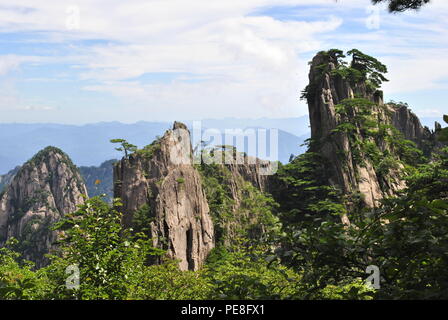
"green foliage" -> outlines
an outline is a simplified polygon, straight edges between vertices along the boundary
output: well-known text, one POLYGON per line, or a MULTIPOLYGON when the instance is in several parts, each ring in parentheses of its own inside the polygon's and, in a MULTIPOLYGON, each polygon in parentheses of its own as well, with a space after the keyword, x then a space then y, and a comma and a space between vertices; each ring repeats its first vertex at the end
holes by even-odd
POLYGON ((11 238, 5 247, 0 248, 0 300, 8 299, 15 300, 17 299, 30 300, 42 299, 51 288, 48 283, 47 277, 45 273, 40 271, 35 272, 31 270, 34 266, 32 262, 19 260, 20 255, 9 247, 17 245, 17 240, 11 238))
POLYGON ((130 299, 159 300, 193 300, 208 299, 213 291, 213 287, 209 280, 204 275, 204 271, 180 271, 176 260, 166 260, 163 264, 148 266, 135 283, 128 297, 130 299))
MULTIPOLYGON (((33 259, 33 257, 40 257, 44 256, 47 252, 45 247, 36 246, 36 243, 42 243, 43 239, 52 239, 51 221, 51 217, 44 217, 37 215, 33 215, 23 226, 22 233, 17 245, 15 246, 15 250, 19 252, 25 256, 29 259, 33 259)), ((42 260, 44 264, 46 261, 45 257, 42 260)))
POLYGON ((159 150, 160 150, 161 145, 160 144, 160 137, 157 137, 152 143, 146 146, 141 149, 136 150, 136 154, 140 155, 146 158, 147 159, 151 159, 156 151, 159 150))
POLYGON ((241 240, 241 243, 237 246, 227 248, 221 247, 215 248, 208 259, 208 263, 204 271, 206 275, 213 287, 209 298, 214 299, 282 299, 289 298, 295 294, 300 280, 300 276, 289 269, 281 265, 275 255, 269 254, 268 248, 259 245, 246 247, 247 240, 241 240))
POLYGON ((318 215, 321 217, 333 217, 345 214, 345 210, 341 200, 341 193, 333 187, 328 185, 329 169, 328 163, 317 153, 308 152, 297 157, 287 165, 280 165, 274 179, 272 187, 274 198, 280 205, 279 214, 286 228, 303 218, 305 214, 314 215, 318 215))
POLYGON ((227 224, 234 219, 233 210, 235 203, 235 201, 232 196, 232 191, 230 186, 227 182, 231 177, 230 172, 223 167, 217 164, 209 164, 201 163, 199 168, 201 173, 203 186, 209 205, 211 215, 214 223, 216 242, 221 243, 228 238, 228 233, 227 224))
POLYGON ((146 204, 142 205, 139 209, 134 212, 133 217, 133 231, 137 233, 141 232, 149 236, 150 234, 150 223, 154 221, 154 213, 152 212, 151 205, 146 203, 146 204))
POLYGON ((375 58, 365 54, 355 48, 347 52, 348 55, 352 56, 352 60, 350 68, 356 70, 360 72, 361 78, 357 81, 366 81, 367 83, 373 90, 379 88, 383 82, 387 81, 389 80, 385 78, 384 74, 388 72, 387 67, 375 58))
POLYGON ((199 168, 202 176, 202 181, 209 205, 214 224, 216 240, 218 244, 233 242, 233 239, 241 237, 249 239, 253 242, 257 242, 272 241, 278 234, 280 230, 279 220, 273 215, 273 210, 277 205, 270 195, 264 194, 250 183, 241 179, 234 179, 229 169, 223 165, 201 163, 199 168))
POLYGON ((240 216, 238 223, 236 225, 237 235, 241 237, 247 237, 251 243, 255 243, 259 244, 266 243, 272 243, 276 241, 281 229, 281 225, 278 218, 272 212, 279 206, 270 195, 262 193, 249 182, 242 182, 241 198, 241 202, 239 207, 234 214, 240 216))
POLYGON ((115 149, 115 150, 124 152, 126 158, 128 157, 129 153, 131 153, 137 151, 137 146, 134 145, 128 142, 124 139, 111 139, 110 142, 115 144, 119 144, 121 146, 116 148, 115 149))
POLYGON ((176 181, 177 183, 182 184, 185 182, 185 179, 181 177, 179 178, 177 178, 176 181))
MULTIPOLYGON (((89 200, 75 212, 67 215, 54 228, 59 231, 59 249, 53 255, 49 266, 35 271, 33 264, 22 260, 15 250, 26 247, 35 224, 48 229, 46 222, 36 217, 23 226, 24 237, 20 243, 12 241, 0 250, 0 299, 447 299, 448 227, 448 148, 437 150, 428 162, 416 147, 391 126, 381 123, 380 114, 386 111, 364 99, 343 100, 335 109, 342 122, 331 135, 347 134, 354 163, 370 160, 378 176, 386 178, 391 170, 406 168, 406 188, 397 195, 383 200, 379 207, 368 210, 361 205, 362 193, 344 193, 329 184, 330 164, 318 153, 308 152, 292 159, 288 165, 280 165, 276 175, 269 182, 274 197, 263 193, 243 179, 236 179, 228 167, 217 164, 201 164, 199 168, 214 223, 217 247, 210 254, 204 267, 198 271, 180 271, 177 261, 165 257, 164 252, 151 246, 149 225, 155 219, 150 206, 146 204, 133 213, 133 229, 124 229, 118 201, 112 206, 95 197, 89 200), (378 291, 365 286, 366 268, 369 264, 379 266, 382 287, 378 291), (66 267, 77 265, 80 271, 80 288, 66 289, 66 267), (349 215, 350 225, 341 223, 340 217, 349 215)), ((333 50, 330 55, 343 60, 343 52, 333 50)), ((143 151, 152 156, 158 142, 143 151)), ((309 141, 314 147, 323 141, 309 141)), ((179 178, 177 182, 182 185, 185 181, 179 178)))
MULTIPOLYGON (((351 158, 355 165, 362 166, 366 166, 367 159, 372 164, 379 179, 384 188, 387 188, 390 173, 392 169, 396 172, 402 171, 403 175, 413 167, 426 161, 422 151, 418 148, 414 142, 405 139, 400 131, 391 125, 383 124, 388 114, 388 110, 383 106, 376 105, 368 100, 360 98, 342 100, 339 104, 335 106, 335 110, 340 117, 340 124, 333 130, 333 134, 344 134, 349 138, 351 158), (400 168, 406 168, 405 172, 400 168)), ((347 154, 340 154, 342 160, 347 159, 347 154)), ((326 139, 332 139, 331 136, 326 139)))
POLYGON ((379 231, 375 232, 369 230, 365 237, 374 237, 378 244, 373 249, 375 264, 380 266, 382 276, 385 280, 378 294, 378 298, 411 299, 446 299, 448 295, 447 285, 448 279, 445 269, 448 262, 446 254, 448 247, 448 237, 446 231, 448 227, 448 201, 439 199, 431 200, 424 198, 417 198, 410 190, 407 194, 386 204, 383 209, 383 218, 389 221, 385 224, 376 226, 379 231))
POLYGON ((53 263, 47 268, 56 288, 55 293, 57 297, 84 299, 125 299, 128 291, 132 286, 135 274, 143 267, 148 255, 161 254, 158 250, 152 248, 149 242, 145 237, 139 238, 132 237, 129 230, 122 229, 121 220, 121 214, 113 208, 119 205, 116 201, 112 208, 98 197, 94 197, 79 207, 78 211, 68 215, 55 226, 56 229, 63 231, 59 244, 60 251, 58 255, 52 257, 53 263), (77 265, 80 271, 80 288, 76 290, 70 290, 65 287, 65 268, 70 265, 77 265))
POLYGON ((355 48, 346 53, 353 58, 349 67, 345 62, 340 62, 336 65, 336 69, 333 70, 331 74, 340 76, 342 79, 346 79, 353 85, 361 83, 365 83, 366 85, 372 92, 381 87, 382 82, 389 81, 385 78, 384 74, 388 72, 387 67, 375 58, 365 54, 355 48))
MULTIPOLYGON (((432 163, 419 165, 406 179, 408 187, 397 197, 383 200, 382 206, 370 212, 350 210, 350 225, 344 225, 339 221, 301 209, 302 219, 297 219, 295 223, 285 224, 283 244, 278 253, 284 263, 302 275, 297 298, 317 299, 321 298, 350 299, 368 299, 372 298, 389 299, 446 299, 448 295, 447 285, 448 279, 444 269, 447 265, 448 239, 446 231, 448 226, 448 147, 435 154, 432 163), (381 278, 381 289, 376 291, 368 289, 361 283, 366 277, 365 269, 369 265, 379 266, 381 278)), ((302 166, 293 168, 298 177, 303 177, 302 172, 310 170, 314 166, 302 162, 302 166)), ((315 170, 314 177, 322 169, 314 164, 315 170)), ((300 197, 296 197, 296 201, 290 202, 298 204, 300 197)), ((313 200, 318 205, 320 197, 313 200)), ((285 174, 286 178, 291 179, 291 174, 285 174)), ((279 193, 284 193, 286 189, 282 189, 279 193)))
POLYGON ((372 300, 374 295, 374 289, 369 288, 362 279, 359 278, 352 283, 337 286, 335 285, 329 285, 322 289, 319 294, 319 298, 323 299, 336 300, 372 300))
POLYGON ((301 93, 301 99, 306 99, 309 104, 316 95, 317 90, 325 74, 329 74, 333 76, 337 76, 349 82, 354 87, 360 85, 364 85, 372 93, 381 87, 382 83, 389 80, 383 75, 388 72, 387 67, 375 58, 368 55, 354 48, 346 53, 350 56, 352 56, 352 60, 350 64, 343 60, 346 56, 342 50, 336 49, 330 49, 332 50, 319 52, 322 55, 326 57, 329 62, 316 66, 314 71, 315 75, 313 80, 301 93), (330 61, 334 64, 335 68, 330 71, 330 61))
POLYGON ((343 64, 345 63, 342 59, 346 57, 346 56, 342 50, 338 49, 331 49, 326 52, 330 57, 331 57, 337 61, 338 63, 343 64))

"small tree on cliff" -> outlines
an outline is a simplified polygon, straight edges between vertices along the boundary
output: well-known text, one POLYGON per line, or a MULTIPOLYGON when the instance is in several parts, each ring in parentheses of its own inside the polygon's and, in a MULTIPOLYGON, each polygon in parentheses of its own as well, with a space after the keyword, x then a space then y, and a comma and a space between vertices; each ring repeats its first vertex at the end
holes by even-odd
POLYGON ((389 80, 383 75, 388 72, 387 67, 375 58, 365 54, 355 48, 347 52, 348 55, 352 56, 351 69, 358 71, 354 73, 358 81, 365 81, 372 89, 376 89, 380 87, 382 83, 389 80))
POLYGON ((388 72, 387 67, 378 60, 377 59, 366 54, 357 49, 353 49, 347 52, 347 55, 352 56, 352 61, 350 65, 344 60, 346 56, 342 50, 336 49, 332 49, 328 51, 323 51, 318 54, 331 58, 330 61, 336 62, 336 68, 330 71, 328 62, 315 66, 317 77, 303 90, 300 98, 305 99, 309 101, 314 98, 319 82, 321 81, 324 74, 330 72, 331 75, 338 76, 354 85, 364 82, 368 88, 373 92, 377 89, 380 88, 382 83, 389 80, 383 75, 388 72))
POLYGON ((133 145, 134 144, 129 143, 124 139, 111 139, 110 142, 115 144, 119 144, 122 146, 115 148, 115 150, 120 151, 124 151, 125 155, 126 158, 130 154, 128 153, 137 151, 137 146, 133 145))

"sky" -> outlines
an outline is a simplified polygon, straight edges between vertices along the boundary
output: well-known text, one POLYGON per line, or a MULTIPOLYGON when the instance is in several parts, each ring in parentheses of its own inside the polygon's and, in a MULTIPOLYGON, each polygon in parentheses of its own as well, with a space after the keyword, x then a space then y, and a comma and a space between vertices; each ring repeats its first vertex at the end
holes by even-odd
POLYGON ((307 85, 309 62, 318 51, 336 48, 347 50, 356 48, 379 59, 389 67, 388 82, 383 85, 386 100, 407 102, 420 117, 440 117, 448 112, 446 93, 448 85, 448 0, 434 0, 420 11, 390 14, 384 6, 371 6, 370 0, 91 0, 7 0, 0 0, 0 122, 48 122, 78 124, 106 121, 134 122, 145 121, 198 120, 210 118, 286 118, 306 115, 308 111, 305 102, 299 100, 300 91, 307 85))

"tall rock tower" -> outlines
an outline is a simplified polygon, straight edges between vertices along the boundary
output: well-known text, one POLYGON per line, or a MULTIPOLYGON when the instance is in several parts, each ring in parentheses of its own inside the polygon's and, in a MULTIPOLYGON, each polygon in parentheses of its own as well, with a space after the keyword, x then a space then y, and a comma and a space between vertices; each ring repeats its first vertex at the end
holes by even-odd
POLYGON ((114 169, 114 196, 122 199, 123 223, 129 227, 133 226, 136 211, 143 213, 147 217, 154 246, 166 250, 169 256, 180 260, 179 267, 183 270, 197 270, 202 266, 208 254, 214 246, 214 230, 206 197, 202 187, 201 176, 193 164, 193 160, 190 133, 184 124, 175 122, 172 130, 168 130, 162 137, 143 149, 136 152, 118 162, 114 169))
POLYGON ((415 115, 402 105, 383 103, 383 94, 374 83, 379 77, 379 71, 387 72, 387 68, 370 56, 364 66, 357 59, 368 57, 356 50, 352 63, 348 67, 340 57, 345 57, 339 49, 319 53, 312 59, 309 77, 309 84, 304 92, 308 103, 311 129, 311 138, 310 151, 319 153, 327 160, 331 170, 330 184, 338 187, 346 194, 358 193, 367 207, 375 207, 380 199, 405 187, 403 172, 404 156, 397 139, 411 139, 415 142, 431 139, 431 133, 428 128, 423 128, 415 115), (369 75, 366 68, 370 68, 370 64, 377 65, 380 70, 371 70, 369 75))

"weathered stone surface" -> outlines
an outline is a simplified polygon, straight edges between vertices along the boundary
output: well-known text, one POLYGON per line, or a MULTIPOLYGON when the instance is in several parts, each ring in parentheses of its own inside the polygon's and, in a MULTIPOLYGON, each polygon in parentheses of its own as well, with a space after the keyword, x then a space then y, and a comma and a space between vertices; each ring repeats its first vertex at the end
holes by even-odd
POLYGON ((45 265, 46 261, 44 254, 48 253, 52 248, 57 235, 55 231, 50 230, 50 226, 65 214, 76 210, 78 205, 84 202, 83 196, 88 193, 77 169, 65 153, 53 147, 48 147, 40 152, 29 161, 22 166, 6 189, 0 200, 0 244, 3 245, 9 238, 13 237, 19 240, 19 246, 25 258, 35 262, 38 267, 45 265))
POLYGON ((424 153, 427 156, 431 156, 431 152, 435 151, 435 150, 444 146, 437 138, 437 121, 435 124, 435 130, 431 131, 428 127, 422 125, 418 117, 409 109, 407 105, 400 103, 390 103, 386 105, 390 111, 393 126, 399 130, 403 135, 405 139, 413 141, 424 153))
MULTIPOLYGON (((319 153, 325 157, 331 167, 332 176, 329 183, 338 187, 346 194, 357 192, 361 193, 365 205, 369 207, 375 207, 380 199, 405 187, 401 174, 399 169, 391 170, 387 178, 380 181, 372 163, 367 157, 363 156, 364 163, 361 165, 355 161, 348 134, 334 129, 348 119, 342 119, 340 114, 336 112, 335 106, 345 99, 363 98, 374 103, 371 108, 371 113, 378 123, 396 125, 398 129, 404 133, 405 137, 418 139, 425 134, 417 118, 409 110, 388 108, 394 116, 389 115, 382 99, 383 95, 381 91, 371 91, 364 82, 352 84, 337 75, 332 74, 331 71, 336 69, 338 65, 337 59, 325 53, 319 53, 313 58, 309 75, 310 87, 313 91, 312 96, 308 97, 308 101, 311 129, 311 138, 313 142, 311 146, 311 151, 319 153), (321 66, 327 65, 326 72, 321 66)), ((363 128, 357 127, 355 131, 356 136, 365 141, 376 143, 379 148, 383 151, 390 147, 385 141, 379 143, 371 139, 362 137, 361 132, 363 128)), ((356 117, 360 111, 356 108, 352 108, 348 117, 356 117)))
POLYGON ((146 205, 149 209, 151 234, 155 246, 166 250, 169 256, 180 260, 179 267, 183 270, 196 270, 201 267, 209 252, 214 246, 214 230, 206 197, 202 187, 200 174, 193 165, 193 161, 190 134, 185 125, 176 121, 172 130, 168 130, 165 135, 144 150, 135 153, 117 163, 114 169, 114 196, 122 199, 124 218, 123 222, 127 226, 132 226, 134 212, 146 205))
POLYGON ((234 180, 236 180, 240 177, 246 181, 250 182, 253 186, 260 190, 260 191, 265 192, 269 190, 269 181, 270 177, 274 172, 271 161, 263 160, 253 157, 245 157, 242 162, 238 162, 234 159, 229 163, 225 165, 230 171, 235 178, 234 180))
POLYGON ((392 112, 392 123, 399 131, 403 133, 404 137, 409 140, 414 141, 418 146, 425 140, 430 139, 431 133, 427 127, 423 127, 420 121, 416 115, 405 105, 401 104, 389 104, 388 106, 392 112))

